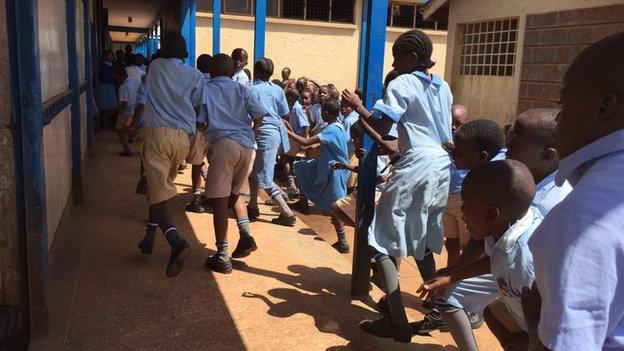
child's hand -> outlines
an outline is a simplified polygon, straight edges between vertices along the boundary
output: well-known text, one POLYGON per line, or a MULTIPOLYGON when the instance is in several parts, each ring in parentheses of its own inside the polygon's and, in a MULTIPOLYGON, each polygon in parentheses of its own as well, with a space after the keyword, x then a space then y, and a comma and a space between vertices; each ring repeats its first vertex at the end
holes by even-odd
POLYGON ((331 168, 337 170, 348 169, 347 165, 345 163, 341 162, 334 162, 331 166, 331 168))
POLYGON ((417 293, 421 299, 427 298, 430 296, 435 297, 439 297, 443 295, 446 288, 452 284, 453 282, 450 276, 439 276, 422 284, 417 291, 417 293))
POLYGON ((361 159, 363 159, 366 155, 366 149, 362 148, 357 148, 354 153, 355 153, 356 158, 361 159))
POLYGON ((362 105, 362 101, 360 99, 358 95, 352 92, 347 89, 345 89, 342 93, 342 101, 346 102, 349 105, 354 109, 362 105))
POLYGON ((442 145, 443 149, 450 154, 455 150, 455 146, 453 142, 451 141, 445 141, 442 145))

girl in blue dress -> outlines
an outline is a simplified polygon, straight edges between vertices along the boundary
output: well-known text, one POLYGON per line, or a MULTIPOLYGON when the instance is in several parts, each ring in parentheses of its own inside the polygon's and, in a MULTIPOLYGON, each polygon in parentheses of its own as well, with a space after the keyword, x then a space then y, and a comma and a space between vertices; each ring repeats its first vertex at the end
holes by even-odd
POLYGON ((104 53, 103 62, 98 73, 97 100, 97 105, 103 119, 103 122, 108 122, 108 117, 113 110, 114 112, 118 105, 118 100, 116 88, 116 82, 113 65, 114 55, 112 51, 108 50, 104 53))
MULTIPOLYGON (((309 159, 295 162, 293 167, 301 194, 300 200, 291 207, 305 213, 309 211, 308 198, 324 213, 331 213, 331 204, 346 195, 346 182, 350 171, 343 169, 332 169, 335 162, 348 163, 347 145, 348 137, 343 125, 337 120, 340 110, 340 103, 335 99, 328 99, 322 103, 321 114, 323 121, 329 125, 320 133, 308 138, 303 138, 289 130, 288 132, 292 139, 303 146, 307 146, 320 143, 319 159, 309 159)), ((332 219, 339 240, 332 246, 341 253, 348 253, 350 249, 345 237, 344 225, 339 218, 332 215, 332 219)))

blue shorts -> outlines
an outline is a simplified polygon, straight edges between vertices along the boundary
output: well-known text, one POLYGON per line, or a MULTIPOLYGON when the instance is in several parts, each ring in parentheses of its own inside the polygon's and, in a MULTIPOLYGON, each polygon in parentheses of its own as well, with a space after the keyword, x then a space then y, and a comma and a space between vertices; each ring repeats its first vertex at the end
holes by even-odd
POLYGON ((468 313, 476 312, 482 314, 485 307, 494 301, 499 297, 499 292, 497 284, 491 274, 488 274, 462 280, 446 290, 442 298, 433 299, 435 303, 441 306, 449 306, 463 309, 468 313))
POLYGON ((281 143, 280 131, 276 129, 267 129, 259 128, 256 140, 258 147, 256 152, 256 156, 250 177, 258 181, 260 189, 269 189, 273 188, 274 182, 274 172, 278 150, 281 143))

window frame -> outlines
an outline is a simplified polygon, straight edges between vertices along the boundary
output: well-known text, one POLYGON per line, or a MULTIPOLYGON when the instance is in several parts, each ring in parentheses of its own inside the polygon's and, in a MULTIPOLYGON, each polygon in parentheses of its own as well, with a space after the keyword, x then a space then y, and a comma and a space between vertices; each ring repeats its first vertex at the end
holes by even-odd
POLYGON ((422 21, 425 22, 429 22, 433 23, 434 28, 423 27, 417 25, 418 21, 418 13, 419 7, 421 10, 423 6, 418 6, 418 4, 405 3, 396 1, 388 1, 388 7, 389 7, 387 15, 388 20, 387 27, 395 28, 414 29, 436 30, 441 31, 446 31, 448 28, 441 28, 443 23, 444 22, 430 21, 422 21), (394 14, 395 8, 400 6, 409 6, 414 8, 412 19, 412 27, 398 26, 394 26, 394 14))

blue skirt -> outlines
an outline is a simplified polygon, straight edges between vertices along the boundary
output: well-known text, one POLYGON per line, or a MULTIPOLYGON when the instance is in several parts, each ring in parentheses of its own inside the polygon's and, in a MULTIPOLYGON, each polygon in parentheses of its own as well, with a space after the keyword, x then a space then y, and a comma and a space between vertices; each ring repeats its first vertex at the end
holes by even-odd
POLYGON ((320 209, 324 212, 330 213, 331 205, 339 199, 347 195, 346 184, 349 174, 349 170, 336 170, 330 171, 325 182, 316 182, 318 160, 303 160, 301 161, 296 161, 293 166, 293 170, 296 176, 299 187, 303 194, 315 204, 320 209))
POLYGON ((97 100, 98 108, 103 111, 112 109, 118 107, 118 100, 115 85, 109 84, 99 83, 97 89, 97 100))

